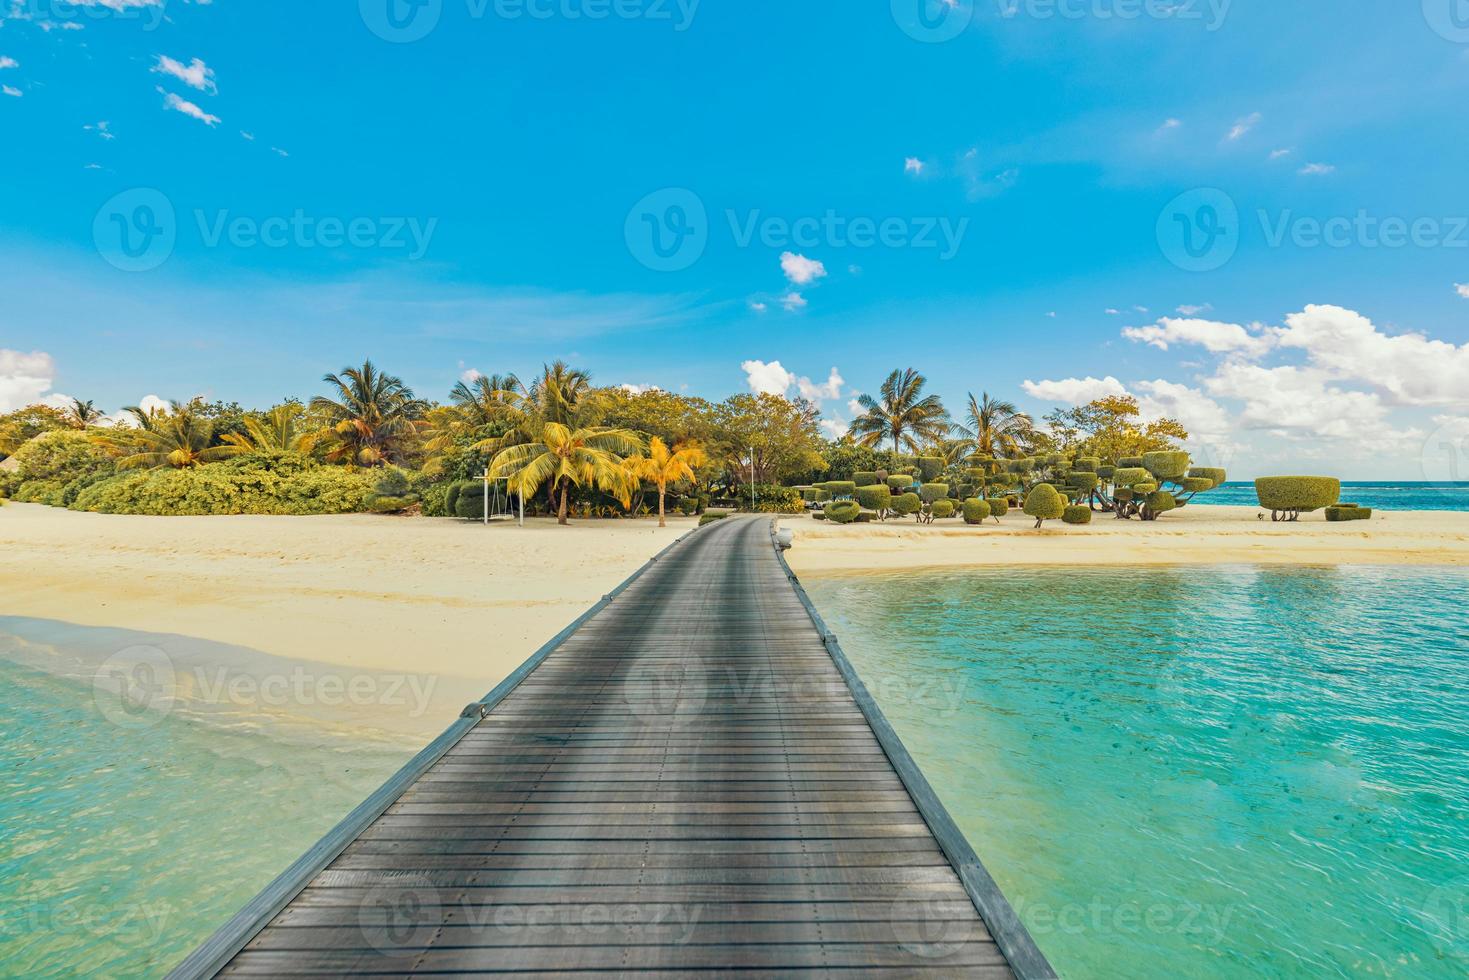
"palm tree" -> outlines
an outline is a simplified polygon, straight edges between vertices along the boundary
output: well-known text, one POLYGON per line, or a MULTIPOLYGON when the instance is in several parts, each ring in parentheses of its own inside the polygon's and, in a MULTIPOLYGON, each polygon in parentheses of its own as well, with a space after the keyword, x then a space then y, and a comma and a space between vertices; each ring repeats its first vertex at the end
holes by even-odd
POLYGON ((1024 447, 1034 435, 1034 422, 1030 416, 1019 411, 1012 402, 993 399, 985 391, 977 401, 971 392, 968 396, 966 425, 959 427, 959 431, 973 442, 976 452, 985 457, 1022 456, 1024 447))
POLYGON ((247 416, 243 421, 246 433, 229 433, 222 436, 222 441, 242 452, 257 453, 310 452, 319 437, 319 433, 307 431, 301 424, 304 409, 299 403, 289 402, 271 409, 261 417, 247 416))
POLYGON ((950 428, 948 415, 937 395, 921 395, 927 379, 913 369, 894 370, 881 385, 879 400, 864 394, 856 400, 866 412, 851 424, 850 431, 863 446, 872 447, 891 438, 895 454, 905 445, 916 454, 924 443, 938 442, 946 436, 950 428))
POLYGON ((323 434, 331 438, 334 444, 327 454, 328 460, 370 467, 393 461, 402 455, 403 444, 423 427, 423 416, 427 406, 399 378, 380 372, 368 359, 361 368, 345 368, 341 374, 327 374, 322 380, 336 388, 336 399, 320 395, 312 399, 311 409, 324 417, 329 424, 323 434))
POLYGON ((671 450, 661 437, 654 436, 650 442, 647 456, 634 456, 627 459, 627 467, 634 477, 652 482, 658 487, 658 499, 659 527, 666 527, 665 506, 665 495, 668 484, 684 480, 694 480, 695 470, 707 464, 707 456, 700 446, 694 442, 676 444, 671 450))
POLYGON ((515 374, 476 376, 470 381, 460 380, 451 391, 450 396, 455 405, 464 415, 466 423, 472 428, 483 427, 503 418, 514 405, 518 399, 525 396, 526 390, 515 374))
POLYGON ((93 401, 83 401, 74 397, 64 411, 67 422, 75 428, 85 430, 103 417, 104 413, 95 407, 93 401))
POLYGON ((117 428, 95 438, 122 454, 117 464, 119 469, 163 468, 188 469, 223 460, 239 453, 238 447, 213 444, 214 427, 212 422, 197 413, 198 402, 183 403, 171 402, 171 409, 146 411, 136 406, 125 408, 140 423, 138 428, 117 428))
POLYGON ((572 486, 591 485, 615 495, 625 506, 629 503, 635 480, 628 472, 623 457, 640 451, 642 447, 638 434, 628 430, 598 427, 572 428, 559 422, 549 421, 540 424, 531 440, 503 449, 495 456, 490 468, 490 479, 508 478, 508 488, 524 498, 535 494, 542 485, 549 485, 557 501, 558 524, 568 525, 569 494, 572 486))

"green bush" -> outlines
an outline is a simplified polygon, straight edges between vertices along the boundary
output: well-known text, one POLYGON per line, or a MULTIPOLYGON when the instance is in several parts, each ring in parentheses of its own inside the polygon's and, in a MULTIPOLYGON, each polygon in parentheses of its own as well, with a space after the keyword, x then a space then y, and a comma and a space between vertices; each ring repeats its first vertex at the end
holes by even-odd
POLYGON ((830 481, 825 485, 825 489, 835 498, 849 498, 856 492, 857 485, 854 481, 830 481))
POLYGON ((920 498, 922 502, 931 504, 940 500, 948 498, 949 492, 949 485, 941 483, 924 483, 920 488, 920 498))
POLYGON ((824 511, 814 511, 811 516, 814 520, 824 521, 828 518, 824 511))
POLYGON ((1099 477, 1102 481, 1108 481, 1113 478, 1117 468, 1111 465, 1099 465, 1096 470, 1099 477))
POLYGON ((464 519, 482 520, 484 516, 486 485, 481 481, 464 481, 460 486, 459 491, 455 499, 454 516, 464 519))
POLYGON ((892 496, 890 488, 885 483, 858 487, 856 494, 856 498, 861 507, 881 514, 886 512, 890 507, 892 496))
POLYGON ((693 516, 698 513, 700 502, 697 497, 681 497, 678 502, 677 507, 680 512, 685 516, 693 516))
POLYGON ((1177 508, 1178 504, 1173 495, 1167 491, 1155 490, 1148 493, 1144 506, 1143 516, 1145 520, 1153 519, 1162 514, 1177 508))
POLYGON ((1130 502, 1135 498, 1135 492, 1130 488, 1123 487, 1115 490, 1112 495, 1113 499, 1116 501, 1125 503, 1130 502))
POLYGON ((1373 514, 1373 509, 1360 507, 1354 504, 1339 504, 1341 505, 1330 506, 1325 509, 1326 520, 1330 522, 1339 522, 1363 520, 1370 520, 1373 514))
POLYGON ((115 466, 111 458, 83 432, 68 430, 57 430, 40 435, 22 444, 11 458, 16 468, 5 474, 4 494, 22 502, 42 503, 52 506, 67 506, 84 487, 114 475, 115 466))
POLYGON ((1145 469, 1141 467, 1121 467, 1115 470, 1112 479, 1115 486, 1121 488, 1130 488, 1142 483, 1151 481, 1151 474, 1145 469))
POLYGON ((1215 483, 1212 479, 1201 477, 1194 477, 1190 476, 1181 478, 1178 482, 1185 493, 1199 493, 1211 490, 1215 487, 1215 483))
POLYGON ((1069 474, 1066 479, 1067 484, 1084 494, 1088 494, 1097 489, 1100 479, 1094 471, 1077 471, 1069 474))
POLYGON ((1117 469, 1140 468, 1144 468, 1144 459, 1141 455, 1131 457, 1122 457, 1117 460, 1116 465, 1117 469))
MULTIPOLYGON (((755 494, 755 511, 761 513, 797 514, 805 512, 804 503, 800 491, 793 487, 788 487, 775 484, 756 484, 754 488, 755 494)), ((749 500, 747 487, 744 503, 748 505, 749 500)))
POLYGON ((945 498, 934 501, 932 505, 932 516, 937 519, 944 519, 952 517, 955 512, 955 504, 953 500, 945 498))
POLYGON ((78 492, 72 509, 107 513, 156 515, 301 515, 363 512, 374 490, 375 473, 323 466, 285 477, 265 470, 240 472, 221 465, 181 470, 167 469, 127 472, 92 484, 78 492))
POLYGON ((966 524, 981 524, 991 515, 991 507, 987 501, 976 498, 968 498, 962 504, 962 516, 966 524))
POLYGON ((1014 460, 1007 461, 1006 466, 1008 472, 1015 474, 1024 474, 1029 473, 1035 469, 1035 461, 1031 458, 1023 458, 1014 460))
POLYGON ((1176 482, 1187 474, 1190 463, 1189 453, 1182 451, 1156 451, 1145 453, 1142 458, 1142 466, 1152 474, 1158 482, 1176 482))
POLYGON ((1092 511, 1090 507, 1085 505, 1072 505, 1066 507, 1062 515, 1062 519, 1065 523, 1075 525, 1086 525, 1092 522, 1092 511))
POLYGON ((1215 489, 1227 481, 1227 474, 1225 469, 1219 468, 1195 467, 1189 470, 1188 476, 1194 478, 1210 479, 1215 489))
POLYGON ((914 481, 912 476, 904 474, 895 474, 887 476, 886 483, 889 488, 894 491, 903 491, 912 486, 914 481))
POLYGON ((457 503, 460 494, 466 486, 471 485, 466 481, 456 481, 451 483, 445 497, 445 512, 444 516, 458 516, 457 503))
POLYGON ((1039 528, 1045 520, 1059 519, 1063 516, 1066 504, 1064 499, 1053 485, 1046 483, 1041 483, 1032 488, 1025 500, 1022 512, 1037 519, 1035 527, 1039 528))
POLYGON ((379 471, 371 493, 367 499, 366 505, 369 510, 376 513, 400 513, 418 504, 422 498, 415 488, 412 475, 397 466, 388 466, 379 471))
POLYGON ((990 509, 991 516, 997 519, 1008 515, 1009 505, 1008 498, 1002 497, 991 498, 986 501, 990 509))
POLYGON ((856 521, 861 512, 861 507, 856 501, 848 500, 841 500, 828 505, 824 511, 827 519, 838 524, 849 524, 856 521))
POLYGON ((881 482, 876 471, 859 471, 854 473, 853 479, 859 488, 873 485, 881 482))
POLYGON ((1077 471, 1091 473, 1097 473, 1102 461, 1097 457, 1078 457, 1075 462, 1072 468, 1077 471))
POLYGON ((67 484, 59 480, 36 479, 21 483, 12 496, 18 502, 44 504, 50 506, 63 506, 64 492, 67 484))
POLYGON ((937 479, 945 467, 944 459, 940 457, 924 456, 917 459, 918 472, 923 483, 927 483, 937 479))
POLYGON ((1133 489, 1135 493, 1144 496, 1152 493, 1159 489, 1158 484, 1154 482, 1148 481, 1139 483, 1133 485, 1133 489))
POLYGON ((1337 478, 1304 476, 1260 477, 1255 483, 1260 506, 1271 511, 1273 517, 1278 519, 1282 515, 1294 520, 1299 513, 1315 511, 1336 504, 1340 496, 1340 482, 1337 478))
POLYGON ((457 485, 457 481, 446 481, 433 484, 425 488, 422 494, 422 512, 425 516, 434 517, 443 517, 452 516, 447 504, 449 495, 457 485))
POLYGON ((900 516, 906 516, 918 514, 922 508, 922 501, 917 493, 909 491, 905 493, 894 496, 891 505, 891 509, 900 516))

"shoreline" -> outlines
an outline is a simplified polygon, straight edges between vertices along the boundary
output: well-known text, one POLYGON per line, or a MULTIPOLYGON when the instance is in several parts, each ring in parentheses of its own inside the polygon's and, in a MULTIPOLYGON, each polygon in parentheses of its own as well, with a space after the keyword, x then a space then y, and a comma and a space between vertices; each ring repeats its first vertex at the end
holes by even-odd
MULTIPOLYGON (((164 652, 181 700, 221 702, 226 714, 249 715, 248 705, 263 705, 253 722, 275 715, 378 730, 424 742, 438 735, 465 705, 484 696, 550 638, 696 522, 679 517, 660 530, 655 520, 584 521, 562 529, 551 519, 483 526, 454 520, 353 515, 322 517, 141 517, 91 514, 8 502, 0 511, 0 617, 121 632, 115 643, 135 647, 141 634, 164 652)), ((93 670, 120 651, 101 649, 86 657, 93 670)), ((77 665, 56 662, 52 672, 76 676, 77 665)))
POLYGON ((1379 511, 1369 522, 1327 523, 1321 514, 1305 515, 1298 524, 1259 521, 1257 507, 1215 505, 1186 508, 1151 522, 1117 520, 1109 514, 1095 514, 1091 525, 1071 527, 1055 521, 1035 530, 1031 519, 1013 509, 997 526, 992 519, 981 527, 952 522, 930 525, 898 520, 860 525, 833 526, 802 516, 783 518, 780 526, 794 531, 794 543, 786 558, 799 576, 854 576, 877 572, 1013 566, 1107 567, 1187 565, 1412 565, 1469 567, 1469 513, 1446 511, 1379 511))

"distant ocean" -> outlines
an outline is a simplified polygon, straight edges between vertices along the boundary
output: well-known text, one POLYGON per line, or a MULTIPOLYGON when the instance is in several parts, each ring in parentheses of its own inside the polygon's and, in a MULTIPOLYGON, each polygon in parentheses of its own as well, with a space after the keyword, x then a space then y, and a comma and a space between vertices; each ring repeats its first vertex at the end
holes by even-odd
MULTIPOLYGON (((1420 482, 1365 481, 1361 482, 1342 482, 1342 501, 1381 510, 1457 511, 1469 511, 1469 482, 1440 483, 1420 482)), ((1228 482, 1210 492, 1200 495, 1192 501, 1194 505, 1230 505, 1259 506, 1253 482, 1228 482)))

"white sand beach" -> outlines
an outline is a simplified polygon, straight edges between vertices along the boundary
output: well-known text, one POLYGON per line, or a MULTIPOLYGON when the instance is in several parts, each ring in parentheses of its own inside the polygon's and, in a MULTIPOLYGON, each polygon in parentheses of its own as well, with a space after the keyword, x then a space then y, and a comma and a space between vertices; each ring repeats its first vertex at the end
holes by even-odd
POLYGON ((1299 522, 1273 524, 1254 507, 1197 505, 1167 514, 1155 522, 1121 521, 1108 514, 1096 514, 1091 525, 1071 527, 1055 520, 1036 531, 1033 520, 1013 510, 998 523, 970 526, 951 520, 925 526, 910 520, 836 526, 798 516, 782 523, 795 531, 795 543, 787 558, 797 574, 827 575, 935 567, 1011 565, 1146 565, 1259 563, 1264 564, 1322 564, 1469 565, 1469 513, 1378 511, 1370 521, 1328 523, 1321 513, 1304 515, 1299 522))
MULTIPOLYGON (((568 528, 547 520, 482 525, 449 520, 355 515, 324 517, 157 517, 97 515, 8 502, 0 510, 0 614, 191 637, 255 650, 273 660, 273 666, 251 665, 252 674, 281 673, 285 662, 337 667, 339 676, 375 684, 392 672, 434 679, 434 710, 408 712, 412 697, 397 706, 365 703, 354 717, 339 704, 331 719, 432 737, 465 705, 482 696, 540 646, 695 522, 680 516, 659 530, 656 520, 575 522, 568 528)), ((325 699, 299 706, 311 712, 325 699)))

